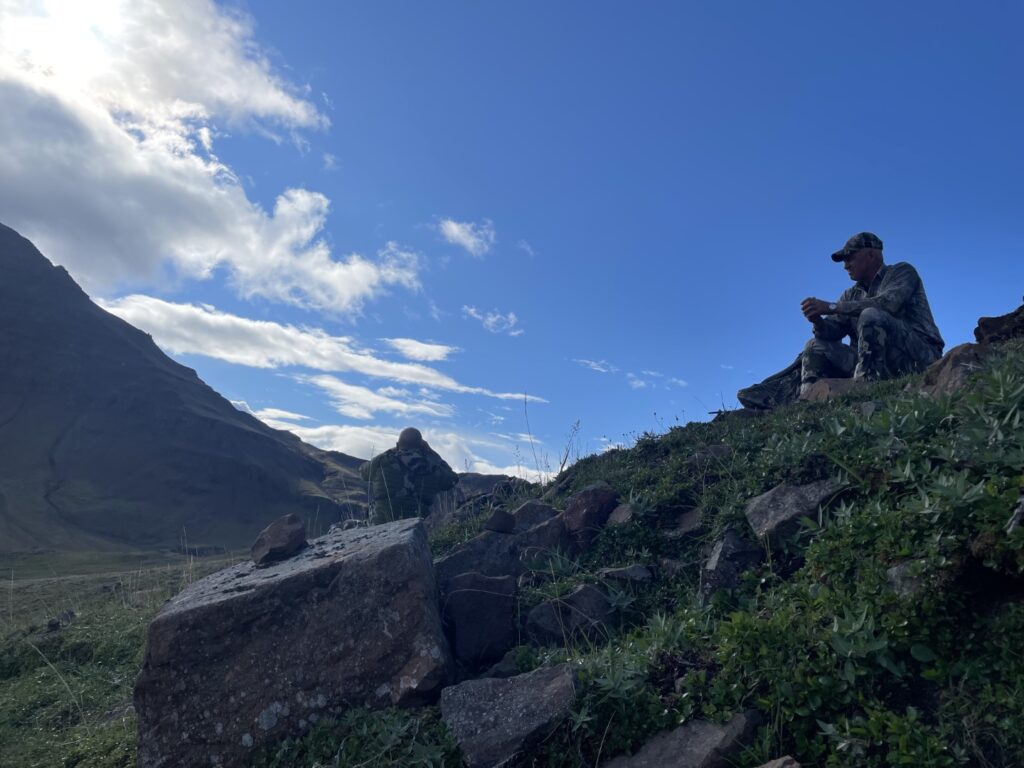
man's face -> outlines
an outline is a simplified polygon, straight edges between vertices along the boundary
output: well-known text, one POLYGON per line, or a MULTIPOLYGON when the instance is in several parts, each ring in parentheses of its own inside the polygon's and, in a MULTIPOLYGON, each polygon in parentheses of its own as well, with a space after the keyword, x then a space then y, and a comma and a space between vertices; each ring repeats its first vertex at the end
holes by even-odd
POLYGON ((868 248, 863 248, 845 257, 843 261, 844 267, 851 279, 855 282, 865 281, 873 276, 876 271, 876 261, 873 250, 868 248))

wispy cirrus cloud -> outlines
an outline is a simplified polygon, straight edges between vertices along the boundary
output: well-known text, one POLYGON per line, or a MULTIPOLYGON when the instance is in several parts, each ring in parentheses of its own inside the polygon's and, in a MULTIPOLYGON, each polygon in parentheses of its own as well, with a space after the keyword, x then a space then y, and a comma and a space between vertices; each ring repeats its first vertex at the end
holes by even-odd
POLYGON ((399 398, 383 390, 375 391, 369 388, 351 384, 331 375, 297 376, 299 381, 314 385, 326 393, 333 406, 340 414, 353 418, 365 420, 373 418, 376 414, 381 413, 403 416, 423 416, 441 418, 446 418, 454 415, 454 408, 450 405, 427 399, 409 399, 404 392, 399 398))
POLYGON ((572 359, 572 361, 582 366, 599 373, 613 373, 618 372, 619 368, 605 360, 572 359))
POLYGON ((252 19, 237 9, 227 10, 208 0, 84 3, 73 0, 42 0, 30 3, 0 3, 0 132, 5 146, 0 156, 0 206, 6 223, 18 229, 92 291, 159 279, 168 266, 183 279, 206 280, 222 269, 240 295, 343 314, 358 313, 364 303, 392 287, 417 289, 419 266, 416 257, 389 245, 376 260, 353 253, 337 258, 321 234, 331 207, 326 195, 300 187, 280 190, 269 211, 250 199, 234 170, 215 153, 224 131, 257 133, 277 143, 309 148, 302 132, 326 130, 330 122, 309 97, 309 88, 279 75, 255 39, 252 19))
POLYGON ((447 360, 453 353, 460 351, 458 347, 429 342, 424 342, 407 338, 383 338, 382 340, 407 359, 425 362, 435 362, 447 360))
POLYGON ((492 333, 505 333, 513 337, 521 335, 525 332, 521 328, 517 328, 518 318, 514 312, 502 313, 498 310, 482 311, 473 306, 464 305, 462 309, 464 316, 480 321, 484 328, 492 333))
POLYGON ((318 328, 302 327, 246 318, 220 311, 208 305, 174 303, 143 295, 134 295, 97 303, 103 308, 151 334, 162 348, 174 354, 198 354, 245 366, 270 369, 286 367, 304 368, 333 373, 355 373, 405 384, 458 393, 481 395, 502 400, 545 402, 541 397, 519 393, 496 392, 486 388, 464 385, 444 373, 421 363, 398 362, 377 357, 370 351, 358 348, 353 337, 331 335, 318 328))
POLYGON ((481 223, 465 222, 459 222, 452 219, 445 218, 440 220, 438 228, 443 238, 448 242, 462 248, 475 257, 481 257, 490 251, 496 241, 496 234, 491 220, 485 220, 481 223))

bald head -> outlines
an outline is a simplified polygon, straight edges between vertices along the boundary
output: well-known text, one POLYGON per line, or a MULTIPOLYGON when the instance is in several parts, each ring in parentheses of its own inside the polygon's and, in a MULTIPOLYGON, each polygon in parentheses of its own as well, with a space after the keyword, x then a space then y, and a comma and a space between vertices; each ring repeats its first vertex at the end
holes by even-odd
POLYGON ((397 447, 401 449, 417 449, 423 446, 423 441, 422 435, 418 429, 410 427, 403 430, 398 438, 397 447))

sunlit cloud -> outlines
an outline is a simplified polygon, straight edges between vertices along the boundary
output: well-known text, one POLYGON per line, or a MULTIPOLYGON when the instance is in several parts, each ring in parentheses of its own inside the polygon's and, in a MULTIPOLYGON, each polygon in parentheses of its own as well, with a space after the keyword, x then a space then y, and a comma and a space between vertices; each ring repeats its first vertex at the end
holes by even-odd
POLYGON ((503 314, 497 310, 488 312, 482 311, 473 306, 463 305, 463 312, 464 316, 480 321, 484 328, 492 333, 506 333, 511 336, 518 336, 523 334, 523 330, 516 327, 518 323, 518 318, 514 312, 503 314))
POLYGON ((440 221, 438 227, 441 234, 447 242, 462 248, 474 256, 481 257, 491 250, 496 241, 496 234, 491 220, 485 220, 479 224, 468 222, 460 222, 445 218, 440 221))
POLYGON ((605 360, 573 359, 572 361, 593 371, 601 373, 614 373, 618 371, 618 368, 605 360))
POLYGON ((407 338, 385 338, 381 340, 389 345, 407 359, 426 362, 444 361, 457 351, 458 347, 415 340, 407 338))

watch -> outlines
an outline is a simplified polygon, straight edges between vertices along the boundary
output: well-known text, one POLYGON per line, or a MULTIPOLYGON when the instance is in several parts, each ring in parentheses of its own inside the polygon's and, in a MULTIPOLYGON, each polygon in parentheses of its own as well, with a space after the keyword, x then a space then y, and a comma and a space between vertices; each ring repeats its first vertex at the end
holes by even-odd
POLYGON ((831 312, 835 312, 837 309, 837 304, 835 303, 830 303, 828 306, 828 310, 831 312))

